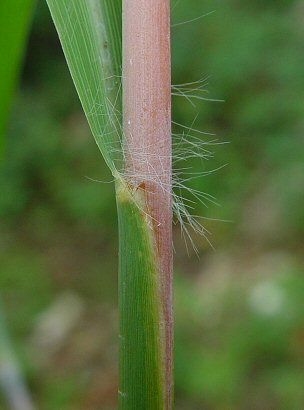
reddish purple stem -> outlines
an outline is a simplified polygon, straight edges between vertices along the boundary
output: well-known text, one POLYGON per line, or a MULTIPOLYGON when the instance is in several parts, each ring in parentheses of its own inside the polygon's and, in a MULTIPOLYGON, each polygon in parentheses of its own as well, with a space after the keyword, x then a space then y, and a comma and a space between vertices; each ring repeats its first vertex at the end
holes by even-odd
POLYGON ((170 0, 123 0, 123 116, 125 167, 126 176, 134 189, 141 189, 145 190, 147 213, 151 216, 152 226, 159 265, 159 281, 160 285, 162 318, 160 324, 162 337, 163 355, 163 378, 166 403, 164 409, 172 409, 172 341, 173 335, 172 300, 172 170, 171 123, 171 64, 170 41, 170 0))

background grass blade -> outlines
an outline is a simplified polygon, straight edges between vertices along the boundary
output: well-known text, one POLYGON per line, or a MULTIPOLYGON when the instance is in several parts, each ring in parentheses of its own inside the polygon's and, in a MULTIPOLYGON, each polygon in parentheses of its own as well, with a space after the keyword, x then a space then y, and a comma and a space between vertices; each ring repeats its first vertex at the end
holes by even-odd
POLYGON ((8 328, 6 321, 4 309, 2 305, 2 301, 0 299, 0 388, 1 392, 5 398, 9 409, 18 410, 35 410, 31 397, 23 376, 21 367, 13 347, 13 345, 9 335, 8 328))
POLYGON ((29 25, 31 18, 34 0, 1 0, 0 5, 0 50, 1 54, 0 75, 0 158, 4 147, 4 139, 6 123, 13 91, 24 50, 24 46, 29 25))
POLYGON ((115 173, 117 168, 121 166, 121 151, 120 147, 121 127, 121 0, 72 0, 47 0, 56 28, 58 32, 68 65, 81 102, 97 144, 113 174, 115 173))

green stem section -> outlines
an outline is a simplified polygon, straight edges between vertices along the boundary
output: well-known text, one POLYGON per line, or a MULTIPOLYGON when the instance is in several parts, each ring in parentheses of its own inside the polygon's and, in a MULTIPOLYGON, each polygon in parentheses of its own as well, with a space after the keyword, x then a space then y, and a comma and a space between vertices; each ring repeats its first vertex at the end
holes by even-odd
POLYGON ((119 390, 119 410, 164 410, 164 396, 163 381, 164 371, 163 366, 164 362, 163 357, 164 348, 161 343, 162 339, 161 334, 161 295, 158 283, 158 265, 154 249, 153 233, 148 216, 144 211, 145 204, 143 191, 139 189, 133 194, 125 183, 121 180, 116 183, 120 246, 119 253, 119 303, 120 325, 119 390))

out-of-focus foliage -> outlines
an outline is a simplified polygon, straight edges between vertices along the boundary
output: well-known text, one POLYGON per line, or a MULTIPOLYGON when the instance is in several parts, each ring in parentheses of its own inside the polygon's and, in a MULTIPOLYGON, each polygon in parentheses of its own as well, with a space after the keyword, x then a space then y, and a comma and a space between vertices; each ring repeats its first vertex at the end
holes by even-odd
POLYGON ((24 47, 30 19, 32 14, 33 0, 1 0, 0 5, 0 50, 1 54, 0 75, 0 155, 3 148, 3 143, 6 124, 15 83, 21 59, 24 53, 24 47))
MULTIPOLYGON (((228 163, 223 171, 196 183, 205 185, 207 192, 215 193, 224 207, 217 213, 240 222, 240 212, 244 214, 244 223, 261 225, 277 221, 264 221, 265 215, 272 206, 272 216, 278 216, 277 229, 281 231, 281 238, 287 235, 290 240, 298 241, 298 235, 303 235, 304 225, 302 207, 304 196, 303 186, 304 182, 303 164, 304 160, 303 140, 304 82, 302 71, 304 60, 302 49, 304 35, 301 19, 304 13, 302 1, 285 1, 257 2, 230 0, 226 1, 206 1, 199 7, 196 1, 189 1, 186 8, 177 1, 174 10, 174 21, 179 22, 216 9, 216 12, 198 21, 173 28, 173 44, 174 60, 173 81, 179 83, 186 79, 193 81, 203 76, 210 75, 209 86, 211 97, 225 99, 225 104, 211 103, 198 104, 199 116, 195 122, 206 131, 216 132, 224 140, 231 143, 218 149, 216 164, 228 163), (260 212, 252 223, 248 217, 251 203, 254 199, 260 203, 260 212)), ((196 114, 186 100, 174 106, 180 122, 189 124, 196 114)), ((279 238, 275 234, 270 240, 274 242, 279 238)))
MULTIPOLYGON (((203 238, 194 238, 202 256, 199 261, 190 248, 188 257, 177 227, 175 234, 176 262, 176 409, 181 410, 270 410, 292 410, 304 408, 303 385, 304 380, 303 315, 304 154, 303 123, 304 102, 303 53, 304 36, 303 23, 304 9, 302 0, 255 2, 244 0, 210 1, 187 0, 173 2, 173 24, 189 20, 216 9, 215 13, 191 23, 173 26, 173 84, 190 82, 209 75, 209 97, 226 100, 222 103, 195 101, 195 108, 184 98, 177 97, 173 99, 175 121, 204 130, 217 133, 219 141, 231 143, 217 146, 215 160, 195 164, 197 169, 210 170, 226 163, 226 167, 212 175, 191 181, 193 187, 199 186, 216 197, 221 206, 197 207, 195 212, 207 217, 233 220, 229 223, 206 220, 205 225, 212 233, 211 239, 218 251, 213 252, 203 238)), ((22 85, 14 106, 13 119, 10 124, 7 157, 1 171, 0 215, 1 219, 0 286, 10 329, 38 408, 72 410, 116 409, 116 279, 117 263, 116 214, 113 185, 90 180, 109 182, 111 178, 89 133, 46 8, 41 3, 37 11, 27 56, 22 85), (72 315, 67 290, 83 308, 79 316, 72 315), (66 331, 59 332, 64 318, 66 331), (51 326, 56 323, 57 334, 51 326), (47 343, 42 335, 49 335, 47 343)))
POLYGON ((253 270, 234 254, 235 260, 226 255, 218 255, 222 262, 232 262, 232 266, 221 267, 217 260, 205 268, 205 280, 198 278, 194 284, 183 278, 178 278, 176 289, 176 339, 176 382, 178 397, 183 404, 186 395, 189 401, 180 409, 196 408, 217 409, 295 409, 302 408, 304 401, 302 385, 304 381, 302 344, 304 315, 303 302, 304 282, 300 268, 293 269, 286 264, 280 266, 286 256, 277 254, 268 255, 269 260, 259 260, 253 270), (191 401, 197 403, 197 407, 188 407, 191 401), (274 264, 265 269, 264 263, 274 264), (233 282, 238 277, 238 283, 233 282))

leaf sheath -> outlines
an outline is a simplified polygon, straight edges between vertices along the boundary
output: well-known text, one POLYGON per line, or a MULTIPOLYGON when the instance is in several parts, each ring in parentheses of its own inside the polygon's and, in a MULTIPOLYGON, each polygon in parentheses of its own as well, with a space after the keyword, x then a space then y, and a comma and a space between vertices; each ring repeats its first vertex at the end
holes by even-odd
POLYGON ((119 305, 120 327, 119 382, 119 410, 158 410, 163 409, 164 392, 163 387, 164 370, 163 366, 164 352, 162 340, 164 335, 161 324, 163 321, 160 300, 161 293, 159 288, 158 271, 152 233, 150 226, 150 217, 141 210, 144 205, 144 194, 139 190, 132 195, 127 185, 123 182, 117 181, 117 200, 119 227, 119 305))

